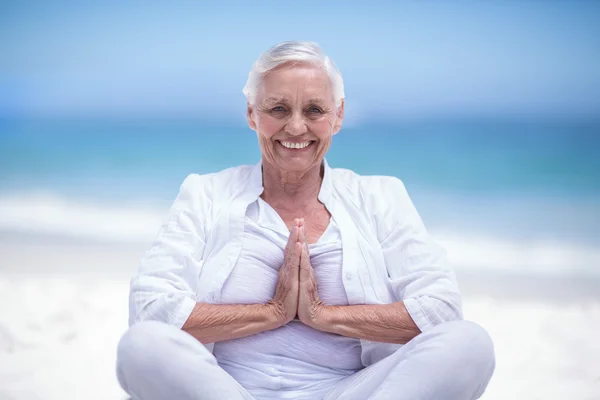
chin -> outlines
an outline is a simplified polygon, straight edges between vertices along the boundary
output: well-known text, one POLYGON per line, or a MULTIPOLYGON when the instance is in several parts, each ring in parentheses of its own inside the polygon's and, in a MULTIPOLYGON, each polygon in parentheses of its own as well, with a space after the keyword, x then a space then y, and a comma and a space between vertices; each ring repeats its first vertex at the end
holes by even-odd
POLYGON ((277 166, 281 169, 285 171, 292 172, 300 172, 305 171, 309 169, 316 164, 311 160, 286 160, 278 163, 277 162, 277 166))

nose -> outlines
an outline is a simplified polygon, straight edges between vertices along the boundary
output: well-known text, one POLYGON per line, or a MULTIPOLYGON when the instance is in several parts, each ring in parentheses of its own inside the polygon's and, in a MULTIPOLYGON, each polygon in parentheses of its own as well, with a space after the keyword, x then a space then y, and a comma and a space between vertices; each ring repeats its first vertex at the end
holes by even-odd
POLYGON ((285 132, 290 135, 297 136, 301 135, 307 132, 307 127, 305 122, 304 117, 301 112, 293 112, 290 116, 286 124, 285 128, 285 132))

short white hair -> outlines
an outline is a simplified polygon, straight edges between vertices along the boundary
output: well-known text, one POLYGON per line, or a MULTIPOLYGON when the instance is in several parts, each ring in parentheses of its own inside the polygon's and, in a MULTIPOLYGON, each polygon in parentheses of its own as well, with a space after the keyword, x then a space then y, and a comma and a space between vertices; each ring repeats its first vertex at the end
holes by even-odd
POLYGON ((302 62, 312 64, 324 69, 330 78, 333 90, 333 94, 336 107, 339 107, 343 98, 345 97, 343 79, 338 69, 331 58, 327 56, 319 45, 313 42, 305 41, 285 41, 275 45, 263 53, 254 63, 249 73, 248 79, 244 87, 243 92, 250 104, 254 104, 257 91, 263 77, 270 71, 285 63, 294 62, 302 62))

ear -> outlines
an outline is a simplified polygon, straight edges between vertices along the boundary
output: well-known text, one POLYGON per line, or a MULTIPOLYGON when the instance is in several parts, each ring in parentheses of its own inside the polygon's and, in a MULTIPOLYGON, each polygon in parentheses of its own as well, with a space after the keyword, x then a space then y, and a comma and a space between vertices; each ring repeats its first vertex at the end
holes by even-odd
POLYGON ((248 101, 247 108, 247 119, 250 129, 257 131, 257 128, 256 123, 254 119, 255 115, 255 110, 253 106, 248 101))
POLYGON ((341 101, 340 105, 337 110, 336 114, 336 121, 333 128, 333 133, 334 135, 338 133, 342 126, 343 121, 344 117, 344 111, 345 99, 341 99, 341 101))

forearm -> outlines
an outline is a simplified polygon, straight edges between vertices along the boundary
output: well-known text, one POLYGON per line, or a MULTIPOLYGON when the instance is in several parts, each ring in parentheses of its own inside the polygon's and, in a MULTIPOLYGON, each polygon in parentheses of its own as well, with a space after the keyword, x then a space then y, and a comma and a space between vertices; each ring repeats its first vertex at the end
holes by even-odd
POLYGON ((239 338, 278 328, 281 324, 281 319, 278 315, 277 311, 273 305, 269 304, 231 305, 219 305, 204 303, 197 303, 182 328, 185 331, 190 334, 203 343, 210 343, 239 338))
POLYGON ((404 344, 411 340, 421 332, 409 314, 403 302, 396 302, 391 304, 377 305, 325 306, 322 314, 316 324, 315 328, 321 330, 345 336, 380 342, 404 344))

